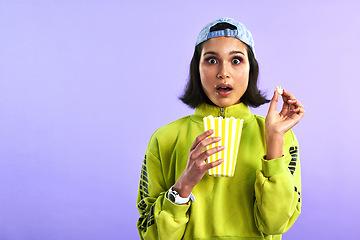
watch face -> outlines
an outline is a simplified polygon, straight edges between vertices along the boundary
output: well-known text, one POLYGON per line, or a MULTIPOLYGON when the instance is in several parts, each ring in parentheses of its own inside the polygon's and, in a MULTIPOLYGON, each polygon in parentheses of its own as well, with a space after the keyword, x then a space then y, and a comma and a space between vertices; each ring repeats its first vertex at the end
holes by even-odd
POLYGON ((173 202, 175 202, 175 197, 171 192, 169 195, 169 199, 173 202))

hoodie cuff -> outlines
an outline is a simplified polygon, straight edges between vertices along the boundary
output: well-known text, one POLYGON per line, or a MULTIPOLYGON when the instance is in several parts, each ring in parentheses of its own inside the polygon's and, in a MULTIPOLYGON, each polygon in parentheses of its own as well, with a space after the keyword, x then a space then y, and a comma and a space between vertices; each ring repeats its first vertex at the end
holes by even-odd
POLYGON ((173 216, 176 219, 185 217, 187 212, 188 211, 191 204, 191 201, 190 201, 186 204, 182 205, 176 204, 172 202, 167 198, 168 192, 166 192, 164 198, 163 206, 163 210, 167 212, 173 216))
POLYGON ((262 159, 262 170, 265 177, 269 177, 287 172, 286 171, 285 157, 284 156, 270 160, 266 160, 266 156, 265 155, 262 159))

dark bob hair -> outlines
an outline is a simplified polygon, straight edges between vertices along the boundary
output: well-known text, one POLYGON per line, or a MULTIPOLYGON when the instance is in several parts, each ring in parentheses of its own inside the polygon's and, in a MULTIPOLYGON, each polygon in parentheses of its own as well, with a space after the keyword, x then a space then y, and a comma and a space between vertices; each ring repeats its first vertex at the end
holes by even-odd
MULTIPOLYGON (((189 107, 194 108, 198 107, 200 104, 205 103, 215 105, 207 96, 203 90, 200 77, 199 66, 200 59, 202 48, 202 44, 199 44, 195 49, 190 65, 190 70, 189 77, 184 93, 180 98, 181 101, 189 106, 189 107)), ((250 67, 248 87, 243 95, 240 99, 240 101, 248 106, 254 107, 258 107, 261 105, 269 102, 269 100, 265 98, 264 94, 259 90, 257 85, 259 72, 259 68, 257 60, 256 60, 253 52, 250 47, 246 44, 250 67)), ((230 27, 222 25, 217 27, 211 30, 211 31, 222 30, 230 27)), ((232 25, 229 26, 233 27, 232 25)))

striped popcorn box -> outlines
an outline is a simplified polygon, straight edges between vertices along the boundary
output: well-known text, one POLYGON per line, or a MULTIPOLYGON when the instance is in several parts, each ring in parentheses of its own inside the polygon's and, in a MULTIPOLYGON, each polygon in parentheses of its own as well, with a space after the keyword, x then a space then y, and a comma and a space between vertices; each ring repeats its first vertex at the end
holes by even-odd
POLYGON ((209 175, 220 177, 231 177, 234 175, 236 162, 240 141, 243 124, 244 119, 236 119, 232 117, 231 118, 213 117, 211 115, 203 118, 205 131, 213 128, 214 132, 210 137, 221 137, 221 141, 207 146, 207 150, 213 148, 217 146, 225 146, 225 149, 219 152, 212 155, 207 159, 208 163, 215 161, 219 159, 224 159, 224 162, 218 166, 209 170, 209 175))

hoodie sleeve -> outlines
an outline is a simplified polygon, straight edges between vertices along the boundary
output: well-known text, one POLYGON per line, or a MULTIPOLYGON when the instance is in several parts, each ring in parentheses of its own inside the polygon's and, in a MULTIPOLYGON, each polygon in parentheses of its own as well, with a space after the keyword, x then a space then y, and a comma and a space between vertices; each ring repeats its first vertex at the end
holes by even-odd
POLYGON ((181 239, 185 231, 186 225, 189 220, 189 209, 191 202, 186 205, 178 205, 171 202, 167 197, 168 189, 172 186, 167 186, 162 173, 163 173, 160 160, 152 153, 147 149, 142 167, 139 187, 137 201, 137 208, 140 214, 137 224, 137 226, 141 239, 181 239))
POLYGON ((293 224, 301 212, 301 176, 298 143, 295 136, 291 130, 284 137, 284 155, 280 158, 269 160, 262 159, 262 170, 258 170, 256 173, 255 192, 255 198, 254 211, 256 224, 259 230, 260 231, 266 234, 273 235, 281 234, 287 231, 293 224))

